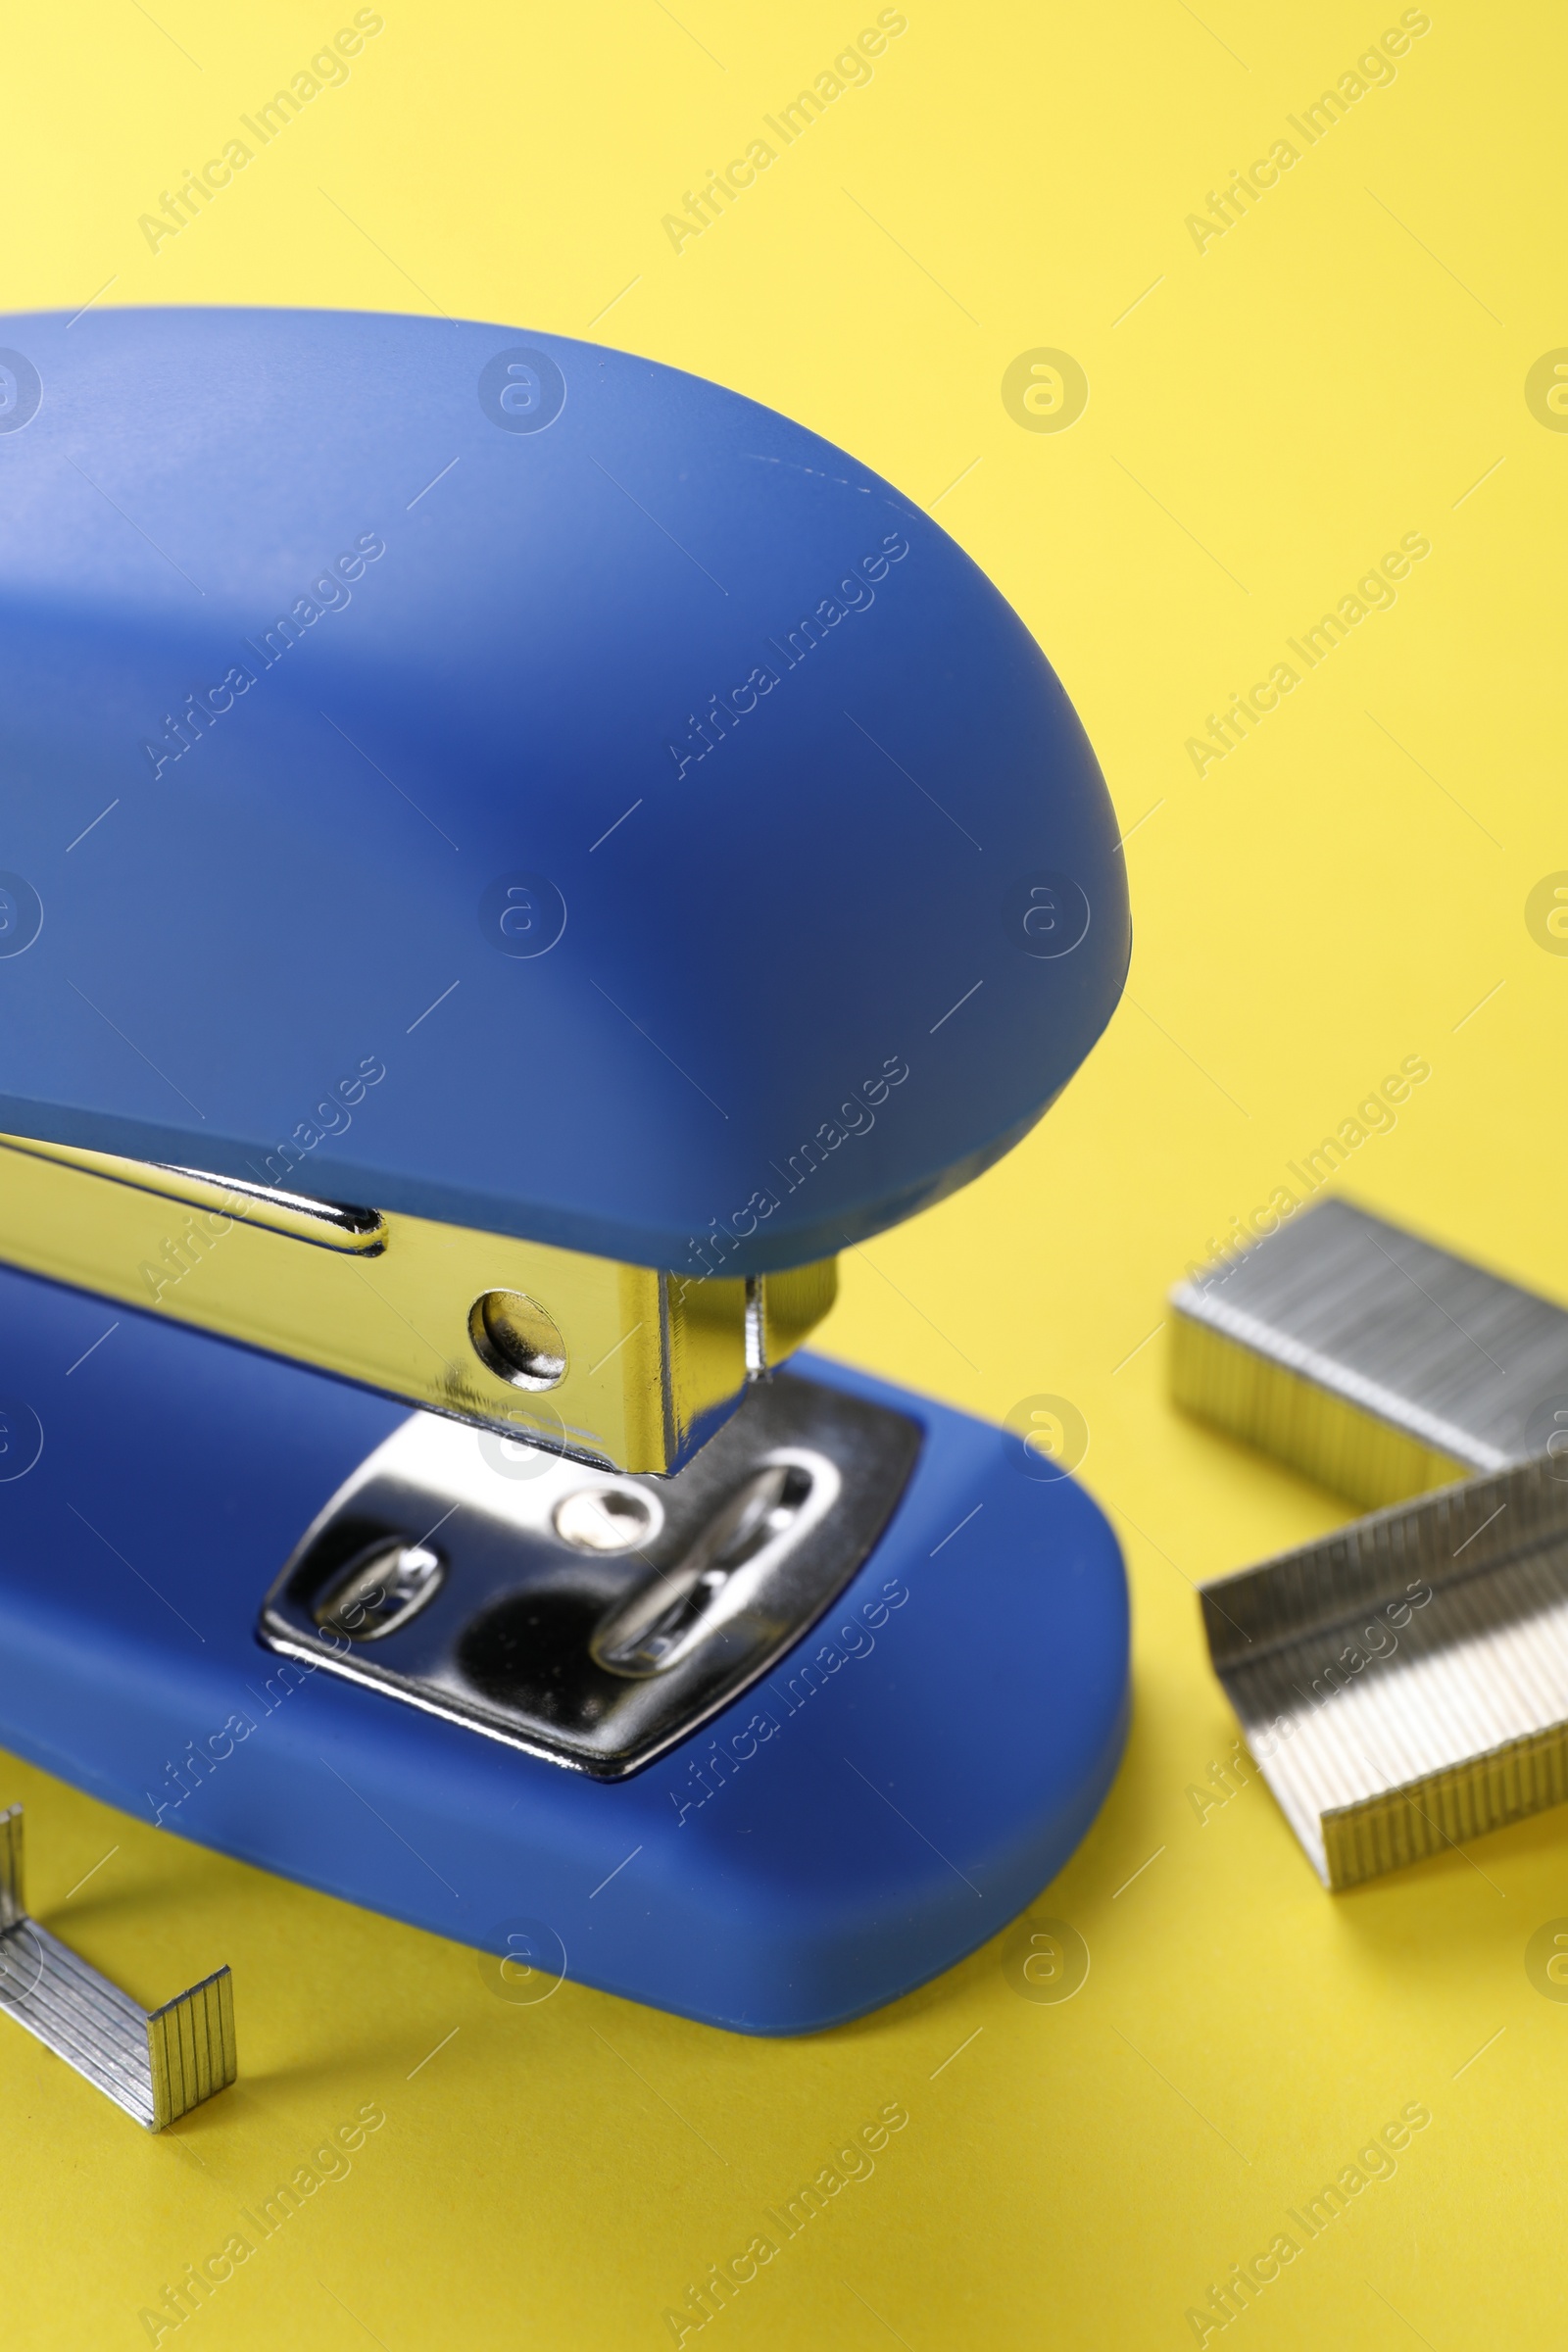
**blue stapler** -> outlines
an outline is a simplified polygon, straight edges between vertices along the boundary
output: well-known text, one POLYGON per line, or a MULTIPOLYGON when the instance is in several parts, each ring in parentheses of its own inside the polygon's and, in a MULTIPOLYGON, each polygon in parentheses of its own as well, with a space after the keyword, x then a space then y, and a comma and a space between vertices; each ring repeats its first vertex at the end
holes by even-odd
POLYGON ((1048 1449, 802 1350, 834 1297, 836 1254, 973 1180, 1030 1130, 1103 1030, 1123 984, 1131 935, 1113 813, 1093 753, 1056 678, 1013 612, 927 515, 854 459, 776 414, 690 375, 593 345, 486 324, 320 312, 121 310, 0 321, 0 1743, 145 1821, 514 1961, 515 1982, 573 1979, 734 2030, 791 2034, 853 2017, 922 1982, 996 1933, 1055 1874, 1095 1817, 1126 1732, 1128 1621, 1123 1565, 1106 1520, 1048 1449))

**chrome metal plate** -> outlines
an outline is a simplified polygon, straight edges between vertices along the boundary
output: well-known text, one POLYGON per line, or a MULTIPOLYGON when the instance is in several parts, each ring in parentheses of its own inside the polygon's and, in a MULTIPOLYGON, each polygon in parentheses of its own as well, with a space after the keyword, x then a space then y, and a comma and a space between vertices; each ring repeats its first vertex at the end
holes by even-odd
POLYGON ((686 1737, 759 1678, 829 1608, 878 1540, 913 1468, 921 1434, 912 1420, 793 1375, 755 1384, 735 1414, 687 1467, 668 1479, 612 1474, 423 1412, 410 1417, 346 1482, 303 1539, 265 1603, 258 1631, 269 1646, 570 1768, 612 1779, 634 1772, 686 1737))

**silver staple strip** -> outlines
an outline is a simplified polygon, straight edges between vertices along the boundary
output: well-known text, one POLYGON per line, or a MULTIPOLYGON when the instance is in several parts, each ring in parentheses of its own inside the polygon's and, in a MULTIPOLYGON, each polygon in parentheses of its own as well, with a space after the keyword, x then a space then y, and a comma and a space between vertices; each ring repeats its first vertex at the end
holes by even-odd
POLYGON ((1331 1200, 1294 1217, 1245 1254, 1183 1283, 1172 1293, 1172 1387, 1177 1402, 1355 1500, 1377 1506, 1550 1450, 1568 1455, 1568 1311, 1347 1201, 1331 1200))
POLYGON ((1327 1537, 1200 1588, 1209 1652, 1262 1773, 1325 1886, 1340 1890, 1568 1798, 1568 1312, 1348 1202, 1332 1200, 1295 1219, 1239 1260, 1181 1285, 1174 1294, 1173 1386, 1179 1402, 1344 1494, 1386 1506, 1327 1537))
POLYGON ((1323 1539, 1200 1588, 1211 1657, 1261 1771, 1324 1884, 1337 1891, 1568 1798, 1568 1464, 1546 1456, 1365 1517, 1323 1539))
POLYGON ((0 2008, 149 2131, 160 2131, 236 2080, 237 2068, 230 1971, 226 1966, 150 2014, 26 1915, 24 1890, 23 1808, 19 1804, 0 1815, 0 2008))

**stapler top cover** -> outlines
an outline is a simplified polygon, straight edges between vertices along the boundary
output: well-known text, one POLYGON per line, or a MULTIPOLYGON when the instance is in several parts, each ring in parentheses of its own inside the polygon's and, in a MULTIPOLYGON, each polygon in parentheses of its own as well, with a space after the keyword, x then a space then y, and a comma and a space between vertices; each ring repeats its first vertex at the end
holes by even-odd
POLYGON ((0 1130, 254 1181, 291 1145, 297 1190, 667 1268, 691 1266, 694 1237, 723 1232, 730 1275, 803 1264, 908 1214, 979 1173, 1038 1119, 1110 1017, 1131 939, 1115 820, 1095 758, 1060 684, 1018 617, 960 549, 910 501, 842 451, 764 407, 681 371, 579 341, 482 323, 321 311, 100 309, 0 320, 0 1130), (350 1120, 317 1118, 321 1098, 359 1070, 382 1072, 350 1120))

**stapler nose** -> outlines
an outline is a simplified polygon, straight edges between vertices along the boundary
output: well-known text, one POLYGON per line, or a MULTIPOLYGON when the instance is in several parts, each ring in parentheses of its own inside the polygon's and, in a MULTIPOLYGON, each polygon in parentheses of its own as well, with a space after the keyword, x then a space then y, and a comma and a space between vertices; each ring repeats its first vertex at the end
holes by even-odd
POLYGON ((16 1136, 0 1136, 0 1258, 36 1272, 353 1379, 416 1405, 562 1453, 627 1471, 673 1474, 737 1406, 748 1381, 765 1377, 802 1344, 834 1301, 836 1261, 764 1276, 708 1281, 410 1215, 343 1204, 256 1183, 16 1136))

